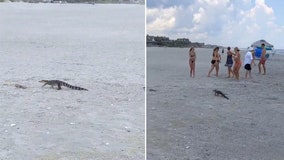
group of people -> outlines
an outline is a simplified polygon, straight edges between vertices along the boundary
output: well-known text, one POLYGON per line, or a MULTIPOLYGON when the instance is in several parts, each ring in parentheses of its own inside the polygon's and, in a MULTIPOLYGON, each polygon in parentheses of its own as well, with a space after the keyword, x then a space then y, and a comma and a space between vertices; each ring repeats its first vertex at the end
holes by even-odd
MULTIPOLYGON (((227 57, 225 66, 228 67, 228 78, 234 77, 238 80, 240 76, 239 72, 242 65, 240 50, 238 47, 234 47, 234 52, 232 52, 230 47, 228 47, 227 50, 227 57)), ((254 49, 250 46, 244 58, 244 68, 246 71, 245 76, 246 80, 248 78, 252 78, 251 73, 252 65, 256 65, 254 61, 255 57, 254 49)), ((207 76, 210 77, 213 70, 215 69, 217 77, 219 74, 219 65, 221 62, 221 56, 219 53, 219 47, 215 47, 213 50, 211 62, 211 67, 209 71, 207 76)), ((191 47, 189 51, 189 58, 190 76, 193 77, 195 76, 195 65, 196 57, 195 48, 191 47)), ((266 69, 265 65, 266 59, 266 53, 265 44, 261 44, 262 50, 261 56, 258 65, 259 72, 261 75, 261 71, 262 67, 264 76, 266 73, 266 69)))

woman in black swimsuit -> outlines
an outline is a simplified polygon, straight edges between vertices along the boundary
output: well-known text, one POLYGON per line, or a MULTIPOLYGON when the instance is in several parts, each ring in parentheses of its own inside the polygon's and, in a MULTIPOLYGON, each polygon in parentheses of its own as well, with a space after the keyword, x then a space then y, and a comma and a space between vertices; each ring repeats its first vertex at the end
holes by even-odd
POLYGON ((214 68, 216 69, 216 76, 218 76, 219 69, 219 65, 221 58, 220 54, 218 53, 219 49, 219 47, 215 47, 213 51, 213 56, 211 62, 211 69, 209 70, 208 77, 210 77, 210 75, 214 68))
POLYGON ((194 79, 195 73, 195 65, 196 55, 194 47, 191 47, 189 51, 189 61, 190 73, 190 77, 193 77, 194 79))

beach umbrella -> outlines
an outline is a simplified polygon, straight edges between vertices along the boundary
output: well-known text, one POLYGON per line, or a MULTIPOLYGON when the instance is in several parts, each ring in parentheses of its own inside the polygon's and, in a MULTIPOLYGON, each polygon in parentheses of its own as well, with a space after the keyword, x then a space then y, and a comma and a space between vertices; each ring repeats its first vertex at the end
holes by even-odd
POLYGON ((251 47, 258 48, 259 48, 262 46, 260 45, 264 43, 266 47, 267 48, 271 48, 269 49, 273 48, 273 45, 264 40, 259 40, 251 44, 251 47))

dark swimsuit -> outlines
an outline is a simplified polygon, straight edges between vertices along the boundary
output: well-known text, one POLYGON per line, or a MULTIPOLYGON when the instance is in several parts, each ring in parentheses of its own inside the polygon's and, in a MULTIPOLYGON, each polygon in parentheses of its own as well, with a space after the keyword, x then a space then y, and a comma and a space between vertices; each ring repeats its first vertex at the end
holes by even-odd
MULTIPOLYGON (((211 63, 212 65, 216 63, 216 60, 212 59, 214 60, 211 60, 211 63)), ((217 57, 214 55, 214 51, 213 53, 213 58, 217 57)), ((217 60, 218 63, 221 61, 217 60)))
MULTIPOLYGON (((190 61, 193 63, 196 61, 192 60, 190 61)), ((190 57, 194 57, 194 55, 190 55, 190 57)))
POLYGON ((227 57, 226 66, 231 67, 232 67, 233 63, 233 60, 232 55, 228 55, 227 57))

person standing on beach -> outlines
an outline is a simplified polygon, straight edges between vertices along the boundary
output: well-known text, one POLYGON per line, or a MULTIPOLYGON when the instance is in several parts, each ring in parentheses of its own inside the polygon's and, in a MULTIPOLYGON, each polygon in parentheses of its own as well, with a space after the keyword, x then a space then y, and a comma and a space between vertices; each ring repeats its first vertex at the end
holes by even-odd
POLYGON ((264 42, 262 45, 261 43, 262 51, 261 57, 258 64, 259 72, 260 75, 261 73, 261 64, 263 67, 263 71, 264 71, 263 75, 267 74, 266 73, 266 69, 265 65, 266 59, 265 54, 266 56, 266 50, 264 42))
POLYGON ((195 75, 195 65, 196 55, 194 47, 191 47, 189 51, 189 61, 190 73, 190 77, 193 77, 194 79, 195 75))
POLYGON ((238 80, 239 78, 239 71, 241 67, 241 56, 240 51, 238 47, 235 47, 234 50, 235 54, 234 55, 234 61, 235 61, 233 69, 234 74, 236 79, 238 80))
POLYGON ((244 67, 246 71, 245 76, 246 80, 247 79, 249 75, 249 78, 253 78, 251 76, 251 71, 252 67, 251 66, 253 63, 253 52, 254 50, 251 46, 248 50, 248 51, 245 56, 244 61, 244 67))
POLYGON ((221 61, 221 55, 217 52, 219 51, 219 47, 215 47, 213 51, 213 56, 211 62, 211 69, 209 70, 208 77, 210 77, 210 75, 214 68, 215 68, 216 72, 216 76, 218 77, 219 68, 219 64, 221 61))
POLYGON ((229 50, 232 48, 228 47, 227 48, 227 58, 225 66, 229 67, 228 68, 228 78, 232 77, 231 76, 231 73, 233 77, 234 76, 233 69, 232 71, 233 61, 233 55, 234 53, 229 50))

